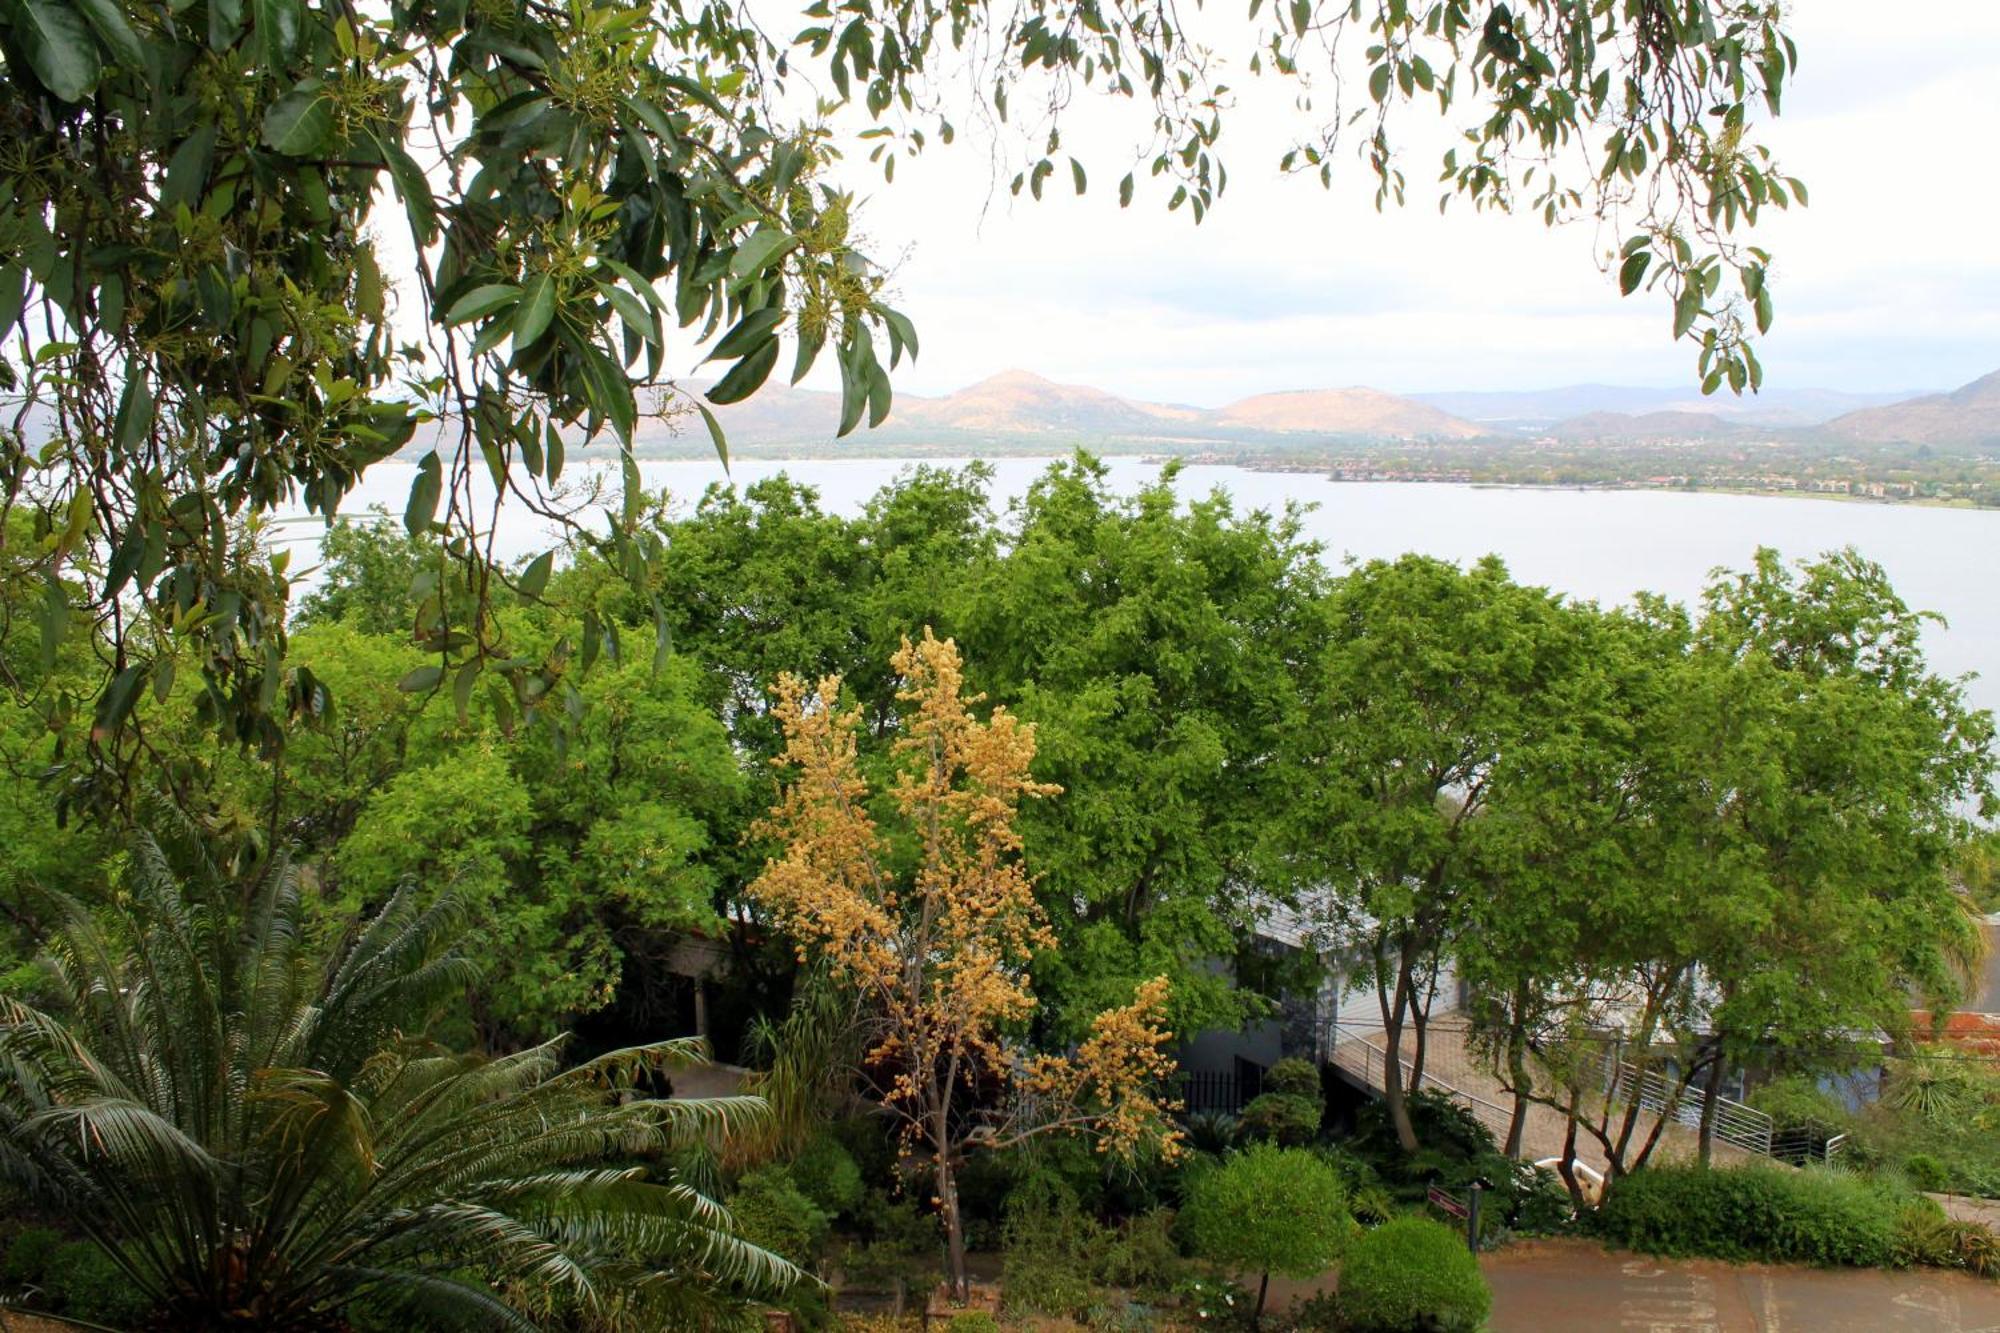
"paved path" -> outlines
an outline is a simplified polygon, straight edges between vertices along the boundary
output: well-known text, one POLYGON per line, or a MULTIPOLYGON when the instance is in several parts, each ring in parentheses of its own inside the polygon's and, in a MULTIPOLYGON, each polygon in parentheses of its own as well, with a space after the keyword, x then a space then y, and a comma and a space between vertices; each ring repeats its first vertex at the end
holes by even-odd
POLYGON ((1604 1250, 1586 1242, 1563 1240, 1515 1244, 1481 1261, 1494 1292, 1491 1333, 1896 1333, 2000 1333, 2000 1283, 1938 1271, 1826 1270, 1786 1266, 1739 1266, 1710 1261, 1673 1261, 1604 1250))

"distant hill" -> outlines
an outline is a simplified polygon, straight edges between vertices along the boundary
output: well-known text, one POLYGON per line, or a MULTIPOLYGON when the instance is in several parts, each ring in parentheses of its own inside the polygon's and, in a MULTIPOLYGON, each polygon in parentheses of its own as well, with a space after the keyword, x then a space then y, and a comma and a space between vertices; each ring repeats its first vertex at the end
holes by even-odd
POLYGON ((1429 405, 1366 388, 1311 390, 1263 394, 1241 400, 1205 416, 1207 423, 1225 430, 1250 430, 1274 433, 1374 437, 1384 439, 1472 439, 1491 432, 1429 405))
POLYGON ((1910 395, 1894 393, 1861 393, 1815 388, 1766 389, 1763 393, 1738 397, 1725 393, 1705 397, 1691 387, 1656 388, 1594 384, 1583 384, 1538 390, 1482 392, 1452 391, 1411 395, 1417 401, 1474 422, 1530 428, 1606 413, 1640 417, 1662 412, 1700 413, 1775 427, 1814 425, 1859 409, 1896 402, 1910 395))
MULTIPOLYGON (((1292 445, 1327 439, 1392 441, 1479 438, 1491 432, 1432 407, 1365 387, 1262 394, 1216 409, 1128 400, 1092 387, 1059 383, 1023 370, 1009 370, 947 395, 927 397, 898 391, 888 420, 865 438, 887 444, 1001 442, 1026 446, 1045 438, 1059 444, 1154 443, 1189 448, 1245 442, 1292 445)), ((794 446, 832 444, 839 416, 838 395, 773 383, 742 403, 713 409, 734 442, 794 446)), ((664 427, 642 435, 642 443, 662 444, 671 436, 664 427)))
POLYGON ((1827 438, 1863 443, 1901 443, 1959 447, 2000 446, 2000 371, 1996 371, 1948 393, 1922 396, 1894 404, 1847 413, 1819 427, 1816 433, 1827 438))

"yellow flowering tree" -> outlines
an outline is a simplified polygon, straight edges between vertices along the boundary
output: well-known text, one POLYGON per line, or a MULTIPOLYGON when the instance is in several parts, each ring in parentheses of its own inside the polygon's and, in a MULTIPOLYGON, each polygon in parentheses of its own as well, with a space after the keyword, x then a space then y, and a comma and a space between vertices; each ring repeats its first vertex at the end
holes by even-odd
POLYGON ((1055 796, 1060 788, 1031 779, 1035 730, 997 706, 985 723, 972 716, 956 645, 927 631, 917 644, 905 639, 893 661, 904 706, 882 813, 894 812, 896 828, 879 824, 857 764, 858 709, 842 706, 840 678, 781 677, 774 695, 786 749, 775 762, 790 778, 760 830, 782 846, 749 891, 797 942, 802 961, 816 957, 860 993, 871 1030, 869 1064, 881 1072, 881 1098, 912 1150, 928 1157, 948 1244, 952 1290, 964 1297, 967 1270, 955 1175, 968 1150, 1005 1148, 1042 1133, 1067 1132, 1093 1137, 1102 1151, 1129 1155, 1147 1143, 1175 1147, 1157 1084, 1172 1068, 1161 1018, 1168 993, 1164 977, 1141 984, 1130 1004, 1098 1015, 1087 1039, 1065 1054, 1026 1050, 1019 1037, 1036 1005, 1027 970, 1033 954, 1056 947, 1022 862, 1014 821, 1022 800, 1055 796))

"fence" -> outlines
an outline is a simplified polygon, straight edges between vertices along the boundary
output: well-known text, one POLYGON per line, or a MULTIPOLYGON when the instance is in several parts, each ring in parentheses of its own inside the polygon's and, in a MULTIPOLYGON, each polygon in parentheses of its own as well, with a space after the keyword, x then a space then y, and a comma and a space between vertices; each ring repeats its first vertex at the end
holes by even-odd
POLYGON ((1254 1085, 1261 1080, 1242 1077, 1233 1072, 1206 1070, 1184 1071, 1180 1077, 1178 1096, 1186 1113, 1238 1113, 1261 1089, 1254 1085))
MULTIPOLYGON (((1704 1110, 1701 1093, 1672 1084, 1658 1067, 1641 1071, 1629 1062, 1618 1061, 1609 1076, 1606 1097, 1613 1105, 1636 1101, 1641 1108, 1655 1115, 1670 1115, 1673 1122, 1699 1131, 1704 1110)), ((1713 1130, 1717 1139, 1753 1153, 1773 1156, 1774 1122, 1769 1115, 1732 1099, 1717 1097, 1713 1130)))
MULTIPOLYGON (((1386 1042, 1379 1029, 1353 1027, 1336 1021, 1331 1024, 1332 1063, 1370 1088, 1383 1088, 1387 1059, 1386 1042)), ((1489 1100, 1461 1089, 1427 1071, 1421 1080, 1421 1088, 1443 1093, 1467 1108, 1481 1123, 1502 1138, 1507 1134, 1511 1121, 1511 1111, 1489 1100)), ((1399 1059, 1406 1090, 1415 1091, 1414 1067, 1408 1059, 1399 1059)))

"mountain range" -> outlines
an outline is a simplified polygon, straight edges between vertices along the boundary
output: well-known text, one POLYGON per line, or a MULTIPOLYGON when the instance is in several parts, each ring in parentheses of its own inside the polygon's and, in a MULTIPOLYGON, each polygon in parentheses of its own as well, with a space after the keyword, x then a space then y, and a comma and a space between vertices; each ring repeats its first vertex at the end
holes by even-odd
MULTIPOLYGON (((942 397, 897 392, 889 419, 860 438, 883 445, 1067 447, 1073 444, 1198 450, 1213 446, 1301 447, 1323 442, 1402 443, 1552 438, 1565 443, 1721 439, 1872 444, 1921 444, 1957 448, 2000 445, 2000 371, 1948 393, 1911 396, 1807 388, 1771 391, 1738 399, 1722 393, 1708 399, 1687 390, 1587 384, 1544 390, 1501 392, 1445 392, 1400 396, 1362 387, 1264 393, 1215 408, 1128 399, 1090 386, 1060 383, 1023 370, 1009 370, 942 397)), ((772 383, 743 403, 714 409, 733 444, 806 448, 834 444, 839 405, 837 394, 772 383)), ((658 434, 641 444, 668 443, 658 434)))

